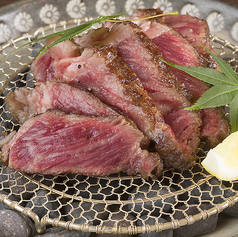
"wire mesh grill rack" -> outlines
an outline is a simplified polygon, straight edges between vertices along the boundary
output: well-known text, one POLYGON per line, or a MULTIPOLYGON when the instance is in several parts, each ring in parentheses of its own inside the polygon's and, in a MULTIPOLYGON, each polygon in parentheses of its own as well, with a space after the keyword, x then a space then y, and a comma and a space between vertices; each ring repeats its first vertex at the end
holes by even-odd
MULTIPOLYGON (((1 163, 0 170, 0 190, 6 194, 0 194, 0 201, 12 208, 30 217, 35 223, 37 232, 43 233, 47 225, 63 227, 72 230, 80 230, 88 232, 122 234, 132 234, 166 230, 192 224, 197 221, 202 220, 222 211, 226 208, 235 204, 238 200, 238 181, 229 182, 220 180, 207 173, 200 164, 207 152, 201 145, 197 154, 198 158, 196 165, 192 168, 183 172, 177 172, 173 170, 164 171, 163 175, 157 179, 144 179, 139 176, 128 176, 124 174, 116 174, 106 177, 95 178, 76 174, 54 175, 26 174, 10 169, 1 163)), ((1 102, 0 111, 0 132, 3 136, 17 129, 21 126, 12 116, 5 101, 6 94, 18 87, 34 88, 34 79, 30 69, 30 64, 39 50, 45 42, 34 43, 24 46, 13 53, 12 51, 38 37, 74 26, 90 19, 86 18, 80 21, 75 21, 62 22, 41 28, 34 32, 26 34, 3 45, 0 50, 2 56, 6 56, 4 60, 0 61, 0 98, 1 102)), ((237 53, 238 48, 230 43, 215 36, 211 36, 211 41, 217 54, 231 65, 236 73, 238 65, 237 53)))

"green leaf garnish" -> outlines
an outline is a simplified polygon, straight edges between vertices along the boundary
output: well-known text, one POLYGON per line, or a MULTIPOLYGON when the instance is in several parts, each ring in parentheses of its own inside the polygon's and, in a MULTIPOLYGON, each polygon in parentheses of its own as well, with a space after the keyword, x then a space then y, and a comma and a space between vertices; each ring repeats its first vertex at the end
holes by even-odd
POLYGON ((229 79, 235 81, 233 82, 238 83, 238 77, 236 73, 234 71, 230 65, 217 56, 212 52, 204 47, 207 51, 211 54, 218 66, 221 70, 229 79))
POLYGON ((164 60, 163 61, 169 65, 174 67, 180 70, 185 72, 190 75, 210 84, 214 85, 204 93, 195 103, 195 104, 189 107, 185 108, 185 110, 195 110, 207 108, 212 108, 226 105, 230 104, 230 113, 229 113, 232 132, 238 131, 238 75, 234 71, 230 65, 217 56, 211 51, 204 47, 212 56, 215 61, 222 72, 215 69, 199 67, 189 66, 182 66, 171 63, 164 60))
POLYGON ((167 13, 164 13, 157 15, 148 16, 144 18, 139 18, 131 19, 127 20, 129 19, 121 20, 117 20, 111 19, 113 20, 108 19, 107 21, 112 22, 116 22, 131 21, 140 21, 154 18, 168 15, 177 15, 180 13, 176 12, 171 12, 167 13))
POLYGON ((213 85, 220 85, 224 84, 225 85, 237 85, 238 82, 234 81, 233 77, 232 79, 228 77, 223 73, 217 70, 215 70, 208 68, 192 66, 183 66, 177 65, 173 63, 169 62, 163 60, 165 63, 187 73, 188 74, 203 81, 213 85))
POLYGON ((238 95, 238 83, 236 86, 226 85, 217 85, 213 87, 212 87, 203 94, 195 104, 189 107, 185 108, 187 110, 195 110, 202 109, 210 107, 210 108, 215 107, 223 106, 229 104, 236 95, 237 93, 238 95))
MULTIPOLYGON (((43 37, 39 38, 27 43, 9 53, 12 53, 23 47, 28 45, 34 43, 56 36, 60 36, 60 38, 59 38, 48 46, 45 45, 45 46, 41 48, 41 49, 36 56, 37 58, 46 52, 51 48, 56 45, 62 42, 64 42, 71 39, 76 36, 89 29, 95 24, 100 24, 105 21, 116 22, 131 21, 135 21, 148 19, 152 18, 159 17, 166 15, 174 15, 179 13, 177 12, 173 12, 156 15, 150 16, 145 18, 137 19, 132 19, 116 20, 113 18, 117 18, 123 15, 126 11, 123 12, 119 14, 106 16, 99 16, 97 19, 91 20, 85 23, 75 27, 73 27, 69 29, 57 32, 43 37)), ((0 61, 6 57, 7 55, 4 56, 4 57, 0 59, 0 61)))
MULTIPOLYGON (((93 25, 98 23, 101 24, 102 22, 112 18, 117 18, 121 16, 125 13, 125 11, 119 14, 107 16, 99 16, 97 19, 91 20, 85 23, 72 28, 54 33, 43 37, 39 38, 27 43, 9 53, 12 53, 23 47, 28 45, 34 43, 56 36, 61 36, 61 37, 48 46, 44 46, 38 53, 36 56, 37 57, 41 56, 43 54, 49 49, 55 45, 62 42, 72 39, 75 36, 87 30, 93 26, 93 25)), ((4 56, 1 60, 7 56, 8 55, 4 56)))

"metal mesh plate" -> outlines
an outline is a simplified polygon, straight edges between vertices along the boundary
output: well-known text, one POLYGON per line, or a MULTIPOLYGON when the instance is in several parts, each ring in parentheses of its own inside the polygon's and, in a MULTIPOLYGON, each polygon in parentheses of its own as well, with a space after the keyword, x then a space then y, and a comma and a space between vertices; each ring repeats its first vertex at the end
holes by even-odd
MULTIPOLYGON (((209 217, 214 214, 222 212, 226 208, 235 204, 238 200, 238 181, 230 182, 224 182, 207 173, 200 164, 206 153, 201 144, 198 154, 197 164, 192 168, 184 172, 176 172, 172 170, 164 171, 163 175, 157 179, 151 179, 145 180, 139 176, 128 176, 124 174, 117 174, 106 177, 94 178, 76 174, 70 174, 50 176, 45 176, 38 174, 24 174, 10 169, 2 164, 0 166, 0 201, 28 216, 34 220, 38 232, 43 233, 46 226, 58 226, 70 229, 101 233, 124 233, 135 234, 181 227, 209 217), (167 222, 162 222, 162 218, 167 222)), ((81 21, 69 21, 51 25, 39 29, 31 34, 26 34, 3 45, 1 49, 1 57, 8 54, 0 63, 0 101, 0 134, 5 135, 14 130, 18 130, 20 126, 8 110, 5 98, 8 93, 18 87, 25 87, 32 88, 34 84, 33 76, 30 70, 30 65, 39 48, 43 46, 44 42, 25 46, 13 53, 10 52, 38 37, 77 25, 81 21)), ((216 53, 225 60, 237 71, 238 63, 237 54, 238 48, 226 41, 213 36, 211 40, 216 53)), ((84 18, 81 22, 89 20, 84 18)))

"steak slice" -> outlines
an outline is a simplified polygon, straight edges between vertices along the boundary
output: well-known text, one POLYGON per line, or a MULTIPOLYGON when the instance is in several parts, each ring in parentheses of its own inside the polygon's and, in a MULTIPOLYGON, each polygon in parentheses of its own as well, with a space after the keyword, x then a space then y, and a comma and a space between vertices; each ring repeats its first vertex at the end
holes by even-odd
POLYGON ((60 111, 48 111, 44 113, 31 118, 24 123, 9 143, 4 145, 2 152, 2 161, 13 169, 28 173, 54 174, 69 173, 75 173, 92 176, 105 176, 113 173, 124 172, 130 175, 139 173, 145 178, 155 175, 157 176, 161 174, 163 166, 157 153, 150 153, 140 148, 140 142, 143 138, 143 134, 139 130, 132 127, 122 116, 102 117, 93 117, 71 114, 66 114, 60 111))
POLYGON ((157 46, 150 40, 148 36, 143 33, 140 27, 131 22, 127 21, 127 22, 113 24, 110 30, 102 28, 92 30, 86 34, 75 39, 78 44, 83 47, 86 47, 100 40, 100 42, 106 45, 112 45, 117 51, 117 53, 135 73, 136 73, 144 88, 153 99, 156 106, 165 118, 165 122, 171 126, 178 139, 182 140, 185 144, 189 144, 193 149, 194 152, 200 143, 200 133, 201 119, 197 112, 183 110, 183 108, 190 106, 190 101, 185 97, 186 91, 168 67, 161 60, 162 58, 157 46), (176 126, 172 123, 175 121, 167 118, 169 116, 171 117, 173 113, 180 117, 180 125, 176 126), (191 121, 187 125, 186 121, 191 121), (184 135, 180 138, 181 133, 184 135), (181 112, 177 113, 178 109, 181 112), (184 130, 182 133, 180 129, 184 130))
POLYGON ((99 116, 118 115, 118 113, 114 110, 100 101, 100 100, 89 92, 81 89, 69 84, 50 81, 45 82, 36 82, 34 89, 30 89, 22 87, 10 92, 6 97, 6 101, 10 107, 9 110, 13 115, 20 123, 24 123, 26 120, 34 115, 39 114, 44 112, 48 109, 59 109, 64 111, 68 113, 73 113, 85 115, 90 116, 99 116))
POLYGON ((149 139, 155 143, 156 149, 164 161, 165 166, 168 168, 174 168, 184 170, 191 166, 195 163, 196 157, 192 155, 191 148, 177 139, 171 129, 172 128, 165 123, 163 117, 155 106, 153 101, 148 95, 142 86, 136 75, 122 60, 117 54, 116 50, 111 46, 106 46, 99 44, 85 48, 80 57, 66 58, 59 60, 55 60, 54 67, 56 80, 65 82, 87 88, 103 102, 116 109, 121 112, 124 116, 128 117, 135 122, 138 127, 149 139))
MULTIPOLYGON (((178 32, 164 23, 163 17, 159 17, 140 21, 137 21, 138 25, 142 28, 143 32, 155 43, 161 52, 164 59, 168 58, 173 59, 174 63, 176 64, 188 66, 202 66, 199 54, 198 53, 189 41, 178 32)), ((142 18, 147 17, 159 14, 161 10, 155 9, 138 9, 133 15, 134 19, 135 17, 142 18)))
POLYGON ((216 68, 217 65, 212 57, 202 46, 206 47, 206 48, 215 53, 210 43, 210 34, 209 27, 206 21, 206 20, 201 19, 196 17, 193 17, 188 14, 184 15, 170 15, 164 16, 164 23, 171 27, 179 32, 189 40, 200 56, 202 60, 204 66, 207 67, 216 68))
MULTIPOLYGON (((140 21, 138 24, 142 29, 157 46, 161 52, 164 59, 168 61, 179 65, 188 66, 203 66, 203 65, 197 52, 189 41, 184 37, 177 31, 163 23, 163 18, 153 18, 153 19, 140 21)), ((212 147, 216 146, 220 142, 227 136, 229 135, 230 129, 229 124, 225 117, 220 108, 216 109, 206 109, 202 110, 203 116, 203 124, 201 128, 201 139, 204 140, 212 147), (213 121, 217 121, 221 121, 219 123, 220 127, 213 123, 213 121)), ((170 68, 176 76, 185 86, 187 90, 193 95, 192 102, 195 102, 204 92, 210 88, 210 85, 179 70, 172 67, 170 68)), ((141 18, 153 15, 157 15, 160 11, 156 9, 140 9, 135 12, 134 16, 141 18)))

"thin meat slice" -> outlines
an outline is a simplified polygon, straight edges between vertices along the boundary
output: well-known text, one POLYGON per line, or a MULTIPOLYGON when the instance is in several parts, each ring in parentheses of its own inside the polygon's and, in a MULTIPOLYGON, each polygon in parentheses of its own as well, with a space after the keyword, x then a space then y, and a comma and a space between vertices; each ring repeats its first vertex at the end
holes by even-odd
MULTIPOLYGON (((138 23, 142 29, 157 46, 161 52, 164 59, 168 61, 179 65, 188 66, 203 66, 203 65, 197 52, 190 42, 177 31, 163 23, 163 18, 161 19, 154 18, 151 20, 142 21, 138 23)), ((216 109, 208 109, 202 110, 203 116, 203 124, 201 130, 201 138, 207 142, 212 147, 216 146, 220 142, 227 136, 228 136, 230 131, 229 124, 225 117, 220 108, 216 109), (212 121, 216 121, 219 120, 220 127, 217 127, 217 125, 212 123, 212 121)), ((170 68, 176 76, 185 86, 187 90, 193 95, 192 102, 194 102, 201 97, 204 92, 210 88, 210 85, 179 70, 172 67, 170 68)), ((156 9, 140 9, 135 12, 134 17, 136 16, 140 18, 144 17, 158 14, 159 11, 156 9)))
POLYGON ((1 158, 3 162, 13 169, 28 173, 54 174, 69 173, 75 173, 92 176, 105 176, 114 173, 125 172, 130 175, 139 173, 145 178, 156 175, 157 176, 161 174, 163 166, 157 153, 150 153, 140 148, 140 142, 143 138, 143 134, 139 130, 132 127, 122 116, 102 117, 92 117, 79 115, 69 114, 59 111, 48 111, 44 113, 31 118, 24 123, 10 142, 4 145, 1 158))
MULTIPOLYGON (((50 53, 51 57, 58 60, 63 58, 74 57, 80 56, 81 52, 81 50, 79 46, 72 40, 69 40, 62 42, 55 45, 51 48, 50 53)), ((48 38, 46 41, 46 47, 50 46, 53 43, 61 37, 62 36, 53 36, 55 37, 48 38)))
POLYGON ((125 22, 113 24, 110 30, 103 28, 92 30, 88 33, 80 37, 75 38, 76 42, 83 47, 89 46, 99 40, 102 44, 111 45, 116 49, 118 54, 137 75, 143 86, 151 97, 152 97, 156 106, 165 118, 165 122, 171 126, 177 137, 185 143, 191 145, 194 152, 200 143, 200 132, 201 120, 197 112, 183 110, 183 108, 190 106, 190 101, 185 97, 186 91, 168 67, 161 61, 162 59, 161 54, 157 47, 142 31, 137 25, 131 22, 125 22), (180 118, 181 122, 179 126, 173 125, 174 120, 168 119, 166 118, 175 112, 180 118), (187 125, 186 121, 191 121, 187 125), (177 113, 178 109, 181 112, 177 113), (183 133, 180 131, 184 129, 183 133), (185 134, 188 135, 186 139, 185 134), (179 136, 183 134, 181 138, 179 136), (179 132, 176 131, 178 128, 179 132))
MULTIPOLYGON (((68 58, 73 57, 80 56, 81 52, 81 50, 79 46, 72 40, 67 40, 67 41, 57 44, 48 51, 41 56, 36 58, 31 65, 31 69, 36 78, 35 79, 40 82, 53 81, 55 80, 54 73, 54 62, 55 60, 59 60, 63 58, 68 58)), ((48 46, 59 38, 59 36, 55 36, 46 40, 46 46, 48 46)))
MULTIPOLYGON (((173 59, 174 63, 181 65, 189 66, 193 65, 194 66, 202 66, 202 64, 198 53, 189 41, 184 37, 177 31, 165 24, 163 20, 163 16, 158 18, 154 18, 146 20, 137 21, 138 25, 142 28, 143 32, 155 43, 161 52, 164 59, 169 58, 173 59)), ((133 17, 137 17, 142 18, 149 16, 156 15, 161 11, 157 9, 138 9, 133 15, 133 17)))
POLYGON ((34 74, 36 82, 37 81, 43 82, 48 81, 53 81, 55 80, 54 73, 54 61, 55 61, 48 52, 46 52, 41 56, 35 59, 31 65, 31 69, 33 74, 34 74))
POLYGON ((197 152, 198 145, 200 144, 200 131, 201 121, 200 117, 198 117, 197 113, 192 113, 192 111, 185 110, 181 109, 178 110, 173 112, 167 115, 166 120, 165 120, 167 124, 169 124, 174 132, 176 137, 178 137, 180 141, 184 143, 189 145, 191 147, 192 151, 197 152))
POLYGON ((102 101, 105 103, 121 112, 124 116, 128 117, 135 122, 138 127, 144 134, 146 136, 155 143, 156 149, 164 161, 164 163, 167 168, 186 169, 195 163, 196 157, 192 155, 191 148, 177 139, 169 126, 164 121, 163 117, 154 104, 152 100, 142 86, 136 75, 122 60, 117 54, 116 50, 111 46, 106 46, 99 44, 85 48, 80 57, 67 58, 59 60, 55 60, 55 74, 56 80, 62 81, 80 86, 88 89, 102 101))
POLYGON ((217 65, 212 57, 202 46, 203 46, 210 50, 214 53, 214 51, 210 43, 210 36, 209 27, 206 21, 202 19, 187 14, 185 15, 170 15, 164 16, 164 23, 171 27, 179 32, 188 39, 199 54, 199 55, 202 60, 204 66, 207 67, 216 68, 217 65))
POLYGON ((49 109, 59 109, 64 111, 68 113, 73 113, 91 116, 100 116, 117 115, 118 113, 114 110, 100 101, 97 97, 94 96, 89 92, 65 83, 61 83, 50 81, 45 82, 37 82, 34 88, 30 89, 22 87, 10 92, 6 97, 6 101, 10 107, 9 110, 13 115, 20 123, 24 123, 26 120, 34 115, 42 113, 49 109))
POLYGON ((81 48, 87 47, 98 42, 98 43, 103 41, 104 39, 108 37, 109 31, 109 27, 115 23, 107 22, 103 24, 104 25, 100 27, 95 29, 91 29, 89 30, 85 33, 74 37, 72 40, 81 48))
POLYGON ((210 147, 214 147, 223 141, 225 137, 227 137, 230 133, 230 125, 228 121, 225 116, 224 110, 225 109, 217 107, 219 108, 211 108, 203 109, 202 120, 203 118, 202 131, 202 137, 204 141, 206 141, 208 146, 210 147))

